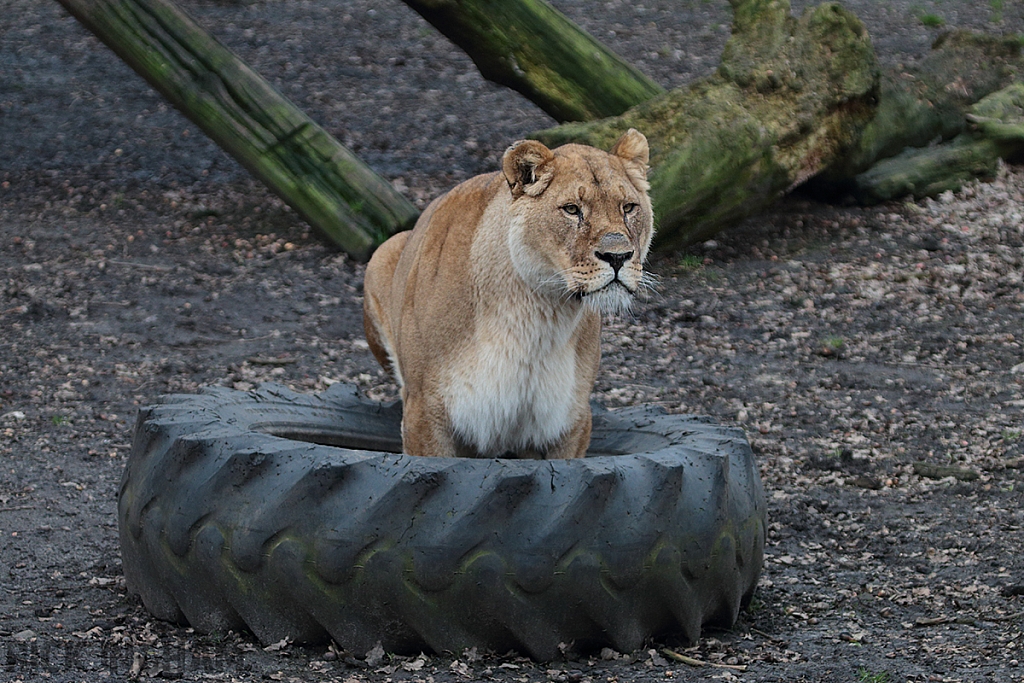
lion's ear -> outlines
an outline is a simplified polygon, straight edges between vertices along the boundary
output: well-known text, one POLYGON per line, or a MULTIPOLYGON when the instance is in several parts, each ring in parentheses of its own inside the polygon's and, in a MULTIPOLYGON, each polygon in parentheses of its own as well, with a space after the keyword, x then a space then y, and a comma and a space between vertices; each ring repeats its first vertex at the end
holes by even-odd
POLYGON ((506 150, 503 158, 502 169, 514 199, 524 195, 536 196, 542 193, 548 186, 553 175, 553 169, 550 163, 555 155, 542 143, 532 140, 523 140, 515 143, 506 150))
POLYGON ((629 128, 616 142, 611 148, 610 153, 636 165, 642 168, 645 174, 649 161, 649 147, 647 138, 635 129, 629 128))
POLYGON ((635 129, 631 128, 622 135, 611 148, 609 153, 622 159, 626 162, 625 167, 627 173, 635 187, 644 193, 649 190, 649 184, 647 180, 647 176, 649 157, 649 145, 646 137, 635 129))

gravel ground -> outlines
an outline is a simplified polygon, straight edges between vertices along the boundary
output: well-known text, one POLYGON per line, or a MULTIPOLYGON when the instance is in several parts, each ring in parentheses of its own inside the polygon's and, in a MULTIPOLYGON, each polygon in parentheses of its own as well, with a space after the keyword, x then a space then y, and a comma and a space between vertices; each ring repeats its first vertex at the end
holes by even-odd
MULTIPOLYGON (((195 680, 623 682, 665 680, 830 681, 1020 681, 1024 631, 1024 350, 1024 168, 1007 167, 997 180, 929 201, 838 209, 793 198, 689 253, 659 254, 651 265, 662 285, 632 316, 608 321, 597 397, 609 406, 658 403, 675 412, 699 412, 745 427, 757 453, 770 499, 768 557, 758 596, 733 631, 706 633, 698 644, 664 640, 638 651, 538 665, 509 653, 361 659, 365 654, 288 646, 265 650, 246 633, 203 635, 153 619, 123 585, 117 544, 115 498, 136 409, 160 394, 220 384, 246 389, 268 379, 311 392, 343 379, 382 399, 395 393, 368 353, 361 329, 361 267, 326 245, 53 3, 6 0, 0 3, 0 586, 0 680, 96 681, 148 677, 195 680), (666 660, 658 650, 666 645, 709 664, 700 668, 666 660)), ((399 2, 266 0, 241 3, 188 0, 189 11, 419 205, 466 177, 495 168, 506 144, 552 122, 525 99, 482 81, 468 59, 399 2)), ((679 85, 712 71, 728 32, 725 2, 606 2, 599 6, 580 0, 555 4, 665 86, 679 85)), ((920 56, 937 34, 920 17, 933 14, 952 26, 1023 32, 1022 7, 996 1, 859 2, 847 3, 866 23, 884 64, 904 64, 920 56)))

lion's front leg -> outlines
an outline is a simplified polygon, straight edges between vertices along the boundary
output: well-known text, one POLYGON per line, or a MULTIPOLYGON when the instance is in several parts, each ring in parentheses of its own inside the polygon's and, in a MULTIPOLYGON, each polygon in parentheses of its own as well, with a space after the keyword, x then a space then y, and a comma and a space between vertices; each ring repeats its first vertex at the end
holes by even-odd
POLYGON ((566 435, 558 442, 546 451, 544 459, 564 459, 585 457, 589 444, 592 426, 592 417, 588 404, 583 414, 580 415, 566 435))
POLYGON ((402 430, 403 451, 408 455, 443 457, 456 457, 463 455, 459 451, 449 420, 442 407, 433 407, 421 397, 412 396, 404 387, 402 393, 403 407, 402 430))

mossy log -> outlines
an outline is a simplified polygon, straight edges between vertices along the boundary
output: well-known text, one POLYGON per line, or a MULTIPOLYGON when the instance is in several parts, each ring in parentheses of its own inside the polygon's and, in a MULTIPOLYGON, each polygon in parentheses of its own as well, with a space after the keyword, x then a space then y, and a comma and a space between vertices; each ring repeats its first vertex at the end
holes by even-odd
POLYGON ((909 148, 900 154, 879 162, 853 179, 850 193, 860 203, 869 205, 906 196, 920 198, 937 195, 948 190, 956 191, 966 182, 975 178, 991 177, 995 175, 1004 145, 977 135, 964 134, 945 144, 922 148, 909 148))
POLYGON ((970 179, 995 177, 999 160, 1016 158, 1024 154, 1024 84, 1015 83, 985 97, 959 116, 970 128, 948 142, 921 148, 908 148, 900 154, 877 163, 853 178, 851 192, 859 202, 869 204, 911 195, 917 198, 936 195, 947 190, 957 190, 970 179))
POLYGON ((1014 83, 985 97, 970 107, 966 117, 970 124, 983 135, 993 140, 1015 144, 1024 144, 1024 83, 1014 83))
POLYGON ((588 34, 543 0, 405 0, 405 2, 469 55, 485 78, 518 91, 558 121, 581 121, 616 115, 663 92, 663 88, 588 34))
MULTIPOLYGON (((485 77, 516 89, 559 120, 577 121, 534 135, 550 145, 576 141, 606 147, 630 126, 646 132, 652 147, 652 195, 659 221, 659 246, 678 247, 705 239, 730 223, 761 210, 785 192, 813 178, 811 188, 831 196, 852 194, 867 202, 908 194, 919 196, 957 187, 964 179, 992 172, 999 157, 1018 152, 1020 143, 1001 117, 1002 136, 986 131, 985 115, 975 112, 974 129, 968 131, 968 107, 1020 77, 1024 66, 1019 37, 998 38, 958 32, 942 37, 919 67, 880 75, 868 35, 859 20, 834 2, 809 9, 798 19, 791 17, 789 0, 731 0, 734 28, 715 76, 667 93, 541 0, 405 0, 472 57, 485 77), (936 139, 953 142, 914 151, 936 139)), ((58 0, 67 9, 211 137, 333 241, 358 258, 364 258, 386 237, 413 224, 418 211, 404 198, 168 0, 58 0)))
MULTIPOLYGON (((883 73, 877 112, 846 156, 838 160, 812 181, 808 189, 825 198, 841 197, 850 191, 864 201, 873 201, 870 193, 857 192, 854 179, 878 162, 898 155, 905 159, 916 156, 938 162, 942 157, 953 162, 949 182, 956 187, 966 168, 973 166, 985 156, 984 149, 996 150, 997 146, 984 144, 968 153, 969 141, 960 141, 957 151, 922 150, 916 153, 911 148, 924 148, 937 142, 949 141, 968 130, 967 115, 972 105, 1021 78, 1024 73, 1024 56, 1019 38, 1015 36, 1000 37, 955 30, 938 38, 927 55, 915 66, 887 70, 883 73)), ((997 159, 993 158, 984 164, 994 168, 997 159)))
POLYGON ((798 19, 791 17, 788 0, 733 0, 734 28, 715 76, 649 100, 618 117, 588 123, 568 124, 535 134, 547 144, 581 142, 607 148, 624 130, 634 126, 651 140, 651 191, 659 226, 659 246, 681 246, 708 238, 727 224, 765 208, 786 191, 813 176, 844 155, 874 115, 880 73, 864 24, 841 6, 830 3, 809 9, 798 19))
POLYGON ((355 258, 366 258, 387 236, 412 225, 419 212, 389 184, 338 142, 169 0, 58 0, 75 17, 201 129, 326 236, 355 258))

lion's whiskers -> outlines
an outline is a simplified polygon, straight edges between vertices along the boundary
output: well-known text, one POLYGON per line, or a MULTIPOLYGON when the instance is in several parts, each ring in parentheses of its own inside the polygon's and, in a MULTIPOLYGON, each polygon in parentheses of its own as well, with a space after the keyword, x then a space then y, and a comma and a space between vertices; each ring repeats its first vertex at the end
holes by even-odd
POLYGON ((657 292, 661 282, 661 278, 657 275, 644 270, 638 284, 638 293, 642 294, 645 298, 649 298, 652 295, 657 292))
POLYGON ((569 287, 570 277, 573 267, 569 267, 560 271, 556 272, 541 280, 532 287, 532 292, 536 295, 540 295, 549 288, 557 291, 559 303, 564 304, 580 293, 569 287))

